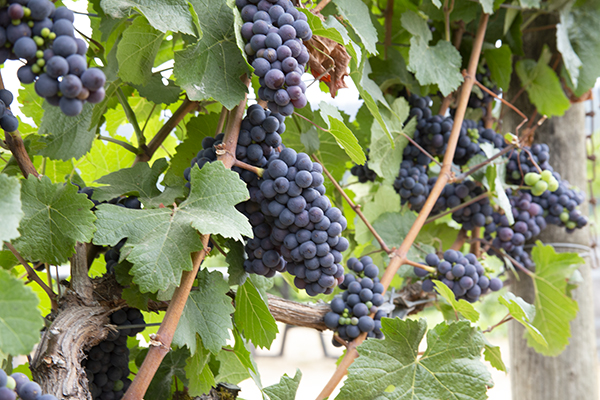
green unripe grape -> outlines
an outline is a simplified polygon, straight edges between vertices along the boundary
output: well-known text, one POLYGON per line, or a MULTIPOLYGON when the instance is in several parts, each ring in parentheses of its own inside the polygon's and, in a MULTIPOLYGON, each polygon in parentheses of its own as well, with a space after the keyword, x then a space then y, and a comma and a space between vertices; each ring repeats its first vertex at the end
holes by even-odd
POLYGON ((559 217, 562 222, 565 223, 569 220, 569 213, 565 211, 561 213, 559 217))
POLYGON ((31 28, 33 28, 34 24, 34 23, 33 21, 29 21, 28 23, 27 21, 27 25, 31 28))
POLYGON ((534 186, 541 178, 542 177, 538 174, 533 172, 530 172, 525 175, 524 180, 525 184, 529 186, 534 186))
POLYGON ((14 390, 16 387, 16 381, 10 375, 9 377, 8 375, 6 384, 5 386, 9 389, 14 390))
POLYGON ((27 7, 23 7, 24 16, 27 17, 29 17, 31 14, 31 10, 27 7))
POLYGON ((357 325, 358 323, 358 319, 357 317, 353 317, 351 320, 351 324, 353 325, 357 325))
POLYGON ((42 58, 41 58, 37 60, 36 63, 38 66, 43 67, 45 66, 45 60, 42 58))
POLYGON ((373 305, 374 304, 370 301, 367 301, 365 304, 367 307, 368 308, 370 309, 373 305))
POLYGON ((36 53, 36 58, 40 59, 44 57, 44 52, 42 50, 38 50, 36 53))
POLYGON ((50 32, 48 36, 49 39, 54 40, 56 38, 56 34, 54 32, 50 32))
POLYGON ((515 170, 516 171, 513 171, 511 175, 512 179, 516 180, 520 179, 521 175, 520 172, 515 170))
POLYGON ((36 64, 33 64, 31 68, 33 73, 37 75, 38 74, 40 74, 42 70, 40 66, 36 64))
POLYGON ((13 20, 11 21, 13 25, 18 25, 22 22, 21 21, 20 19, 16 19, 18 20, 13 20))
POLYGON ((541 180, 537 182, 534 187, 536 190, 536 192, 540 192, 542 193, 548 189, 548 185, 545 181, 541 180))
POLYGON ((35 41, 36 45, 40 47, 44 45, 44 39, 38 36, 34 36, 33 40, 35 41))
POLYGON ((113 391, 117 392, 122 390, 124 386, 124 382, 121 380, 117 380, 119 381, 115 381, 113 388, 113 391))
POLYGON ((576 222, 572 221, 568 221, 570 222, 566 223, 566 227, 569 229, 575 229, 577 226, 576 222))
POLYGON ((42 38, 43 37, 47 37, 49 36, 51 32, 49 28, 43 28, 41 31, 42 38))
POLYGON ((553 177, 552 172, 548 170, 544 170, 541 175, 542 180, 543 180, 548 183, 550 182, 550 181, 553 177))
POLYGON ((559 185, 559 183, 557 179, 553 177, 552 178, 548 184, 548 190, 552 192, 556 191, 558 189, 559 185))

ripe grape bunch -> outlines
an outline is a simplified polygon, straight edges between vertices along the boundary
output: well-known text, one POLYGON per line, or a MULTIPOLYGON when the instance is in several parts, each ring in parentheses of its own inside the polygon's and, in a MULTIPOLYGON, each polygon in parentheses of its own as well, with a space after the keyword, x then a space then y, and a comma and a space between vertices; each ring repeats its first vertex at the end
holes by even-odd
MULTIPOLYGON (((379 269, 368 255, 359 260, 353 257, 348 259, 347 267, 356 274, 346 274, 340 288, 344 290, 342 294, 335 297, 330 303, 331 311, 326 314, 324 318, 325 325, 330 329, 335 331, 335 335, 345 341, 354 339, 366 331, 367 337, 382 339, 383 335, 381 331, 381 318, 387 316, 386 312, 377 308, 384 303, 383 293, 385 289, 378 279, 379 269), (374 319, 369 314, 375 314, 374 319)), ((334 336, 332 343, 338 347, 342 345, 334 336)))
POLYGON ((12 375, 8 376, 5 371, 0 369, 0 400, 16 400, 17 398, 23 400, 59 400, 54 395, 48 394, 42 394, 42 389, 38 383, 29 380, 29 379, 24 373, 13 373, 12 375))
POLYGON ((129 349, 127 345, 127 337, 133 337, 144 329, 143 327, 125 328, 129 325, 135 325, 139 326, 145 324, 142 313, 138 309, 132 308, 124 308, 113 313, 110 317, 111 323, 121 329, 110 331, 105 341, 93 347, 86 353, 87 359, 83 360, 82 365, 85 369, 90 385, 90 391, 94 400, 98 399, 102 400, 109 399, 120 400, 131 383, 129 365, 129 349))
POLYGON ((373 182, 376 180, 377 176, 376 172, 369 168, 368 164, 369 156, 369 149, 367 149, 367 158, 366 156, 367 161, 365 161, 364 165, 360 165, 356 164, 350 170, 351 174, 357 177, 360 183, 373 182))
POLYGON ((428 184, 429 179, 427 173, 427 166, 416 164, 409 160, 405 160, 401 162, 399 174, 395 180, 393 185, 396 192, 399 193, 401 200, 401 204, 410 203, 412 209, 416 211, 420 210, 424 204, 429 194, 431 188, 428 184))
POLYGON ((99 68, 87 68, 86 52, 87 48, 86 42, 74 36, 75 31, 73 25, 74 13, 65 7, 56 8, 50 0, 9 0, 9 5, 0 8, 0 65, 9 59, 20 59, 26 62, 17 72, 18 79, 24 84, 35 83, 35 92, 47 100, 49 104, 59 107, 66 116, 75 116, 81 113, 84 102, 97 103, 103 100, 105 95, 104 86, 106 79, 104 74, 99 68))
POLYGON ((17 130, 19 125, 19 121, 8 108, 9 108, 14 98, 11 92, 5 89, 0 89, 0 127, 4 130, 8 132, 13 132, 17 130))
POLYGON ((440 280, 453 291, 456 299, 464 299, 470 302, 474 302, 478 300, 481 295, 489 291, 497 291, 501 289, 503 285, 499 278, 490 278, 485 275, 485 270, 478 261, 476 256, 471 253, 464 255, 457 251, 453 250, 447 250, 443 255, 443 260, 440 260, 434 252, 427 255, 425 261, 427 265, 436 268, 436 272, 432 274, 425 270, 414 266, 414 273, 419 277, 426 278, 422 283, 422 289, 427 292, 433 292, 435 288, 433 279, 440 280))
POLYGON ((312 35, 306 16, 295 8, 290 0, 236 0, 236 5, 241 11, 241 15, 244 22, 241 28, 241 34, 246 42, 245 51, 254 69, 254 73, 259 77, 260 87, 258 94, 259 98, 268 102, 268 108, 285 116, 291 115, 295 108, 302 108, 308 103, 305 94, 306 86, 301 79, 310 56, 303 42, 310 39, 312 35))

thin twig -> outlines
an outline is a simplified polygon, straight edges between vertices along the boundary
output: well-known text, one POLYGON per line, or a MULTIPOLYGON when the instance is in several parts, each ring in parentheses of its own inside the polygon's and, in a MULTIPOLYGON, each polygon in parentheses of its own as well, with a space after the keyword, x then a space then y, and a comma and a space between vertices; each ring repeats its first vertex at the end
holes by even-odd
POLYGON ((119 100, 124 110, 128 122, 132 125, 137 137, 139 147, 142 148, 145 146, 146 141, 142 131, 137 120, 135 113, 132 109, 128 102, 127 98, 121 88, 119 87, 116 92, 119 100))
POLYGON ((512 144, 511 144, 493 156, 478 164, 474 166, 467 171, 461 174, 454 179, 455 182, 461 181, 474 173, 481 168, 490 164, 494 160, 499 157, 500 157, 516 147, 512 144))
POLYGON ((381 237, 376 231, 371 224, 364 215, 360 209, 360 205, 356 205, 349 197, 345 192, 340 186, 339 184, 316 155, 312 154, 312 158, 321 165, 323 169, 323 173, 328 177, 336 189, 342 196, 349 205, 356 213, 359 217, 365 224, 370 232, 376 239, 384 251, 389 254, 392 252, 381 237))
MULTIPOLYGON (((261 177, 263 176, 264 170, 263 168, 256 167, 236 159, 234 162, 233 166, 235 166, 252 172, 261 177)), ((217 150, 217 155, 219 151, 220 150, 217 150)))
POLYGON ((293 114, 303 119, 324 132, 330 133, 330 131, 320 126, 309 119, 298 113, 294 111, 294 113, 293 114))
POLYGON ((315 14, 319 13, 329 4, 331 0, 320 0, 318 4, 310 11, 315 14))
POLYGON ((424 154, 440 167, 442 166, 442 164, 423 148, 412 138, 408 135, 402 131, 400 134, 405 137, 408 141, 416 147, 424 154))
POLYGON ((510 321, 514 319, 514 318, 509 312, 501 321, 494 325, 489 327, 481 333, 489 333, 494 329, 505 323, 510 321))
POLYGON ((229 112, 229 110, 223 106, 219 119, 215 135, 221 133, 223 130, 224 124, 229 112))
POLYGON ((496 253, 501 254, 505 257, 509 259, 513 265, 520 269, 521 271, 530 276, 533 276, 534 274, 519 262, 515 260, 515 259, 502 249, 500 249, 494 246, 488 241, 484 239, 480 238, 476 238, 478 239, 472 239, 472 241, 479 241, 495 251, 496 253))
POLYGON ((114 143, 137 155, 138 154, 140 153, 140 150, 134 146, 129 143, 108 136, 98 135, 96 139, 101 140, 108 142, 114 143))
POLYGON ((454 212, 463 208, 479 201, 480 200, 490 196, 490 192, 487 191, 459 205, 444 212, 431 217, 427 219, 425 223, 427 224, 432 222, 454 212))
POLYGON ((17 259, 23 266, 27 272, 29 279, 36 282, 47 294, 49 296, 52 306, 53 311, 58 309, 57 296, 49 286, 44 282, 41 279, 28 263, 15 248, 12 244, 8 242, 4 242, 4 244, 13 254, 17 259))
POLYGON ((422 269, 430 273, 434 273, 436 272, 436 268, 430 267, 407 259, 405 260, 404 260, 403 264, 412 266, 417 268, 422 269))
POLYGON ((155 103, 152 108, 143 126, 141 131, 142 133, 143 136, 145 132, 145 130, 152 116, 154 111, 157 106, 157 104, 155 103))

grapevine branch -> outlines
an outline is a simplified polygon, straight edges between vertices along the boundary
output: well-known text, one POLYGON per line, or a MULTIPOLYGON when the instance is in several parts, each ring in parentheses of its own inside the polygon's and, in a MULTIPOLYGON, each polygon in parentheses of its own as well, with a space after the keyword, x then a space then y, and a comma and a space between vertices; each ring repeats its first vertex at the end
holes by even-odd
POLYGON ((116 139, 113 138, 108 136, 98 135, 96 139, 114 143, 137 155, 138 153, 139 155, 139 150, 135 147, 127 142, 116 139))
POLYGON ((392 252, 381 237, 376 231, 371 224, 364 215, 360 208, 360 205, 356 205, 349 197, 331 174, 326 168, 323 163, 319 160, 317 156, 313 154, 312 158, 321 165, 325 174, 350 206, 356 213, 365 224, 370 232, 371 232, 378 242, 384 251, 389 254, 392 252))
MULTIPOLYGON (((439 177, 423 207, 400 247, 392 253, 391 261, 382 277, 381 282, 386 290, 402 264, 406 262, 408 252, 426 221, 435 203, 439 197, 444 187, 451 178, 451 167, 457 143, 472 87, 475 74, 480 56, 488 21, 490 15, 484 13, 481 17, 475 38, 468 66, 468 72, 463 83, 452 129, 439 177)), ((348 368, 358 356, 356 347, 365 340, 367 333, 363 333, 349 344, 346 354, 327 384, 318 396, 317 400, 322 400, 329 397, 347 372, 348 368)))

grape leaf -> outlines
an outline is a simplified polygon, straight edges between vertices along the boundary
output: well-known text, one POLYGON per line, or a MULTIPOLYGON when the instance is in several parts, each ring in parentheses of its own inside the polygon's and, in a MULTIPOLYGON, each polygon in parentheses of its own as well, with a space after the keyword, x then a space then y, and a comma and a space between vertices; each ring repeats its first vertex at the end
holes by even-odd
POLYGON ((495 48, 485 49, 483 52, 485 58, 491 74, 491 79, 504 91, 508 90, 513 69, 512 66, 512 53, 508 45, 504 44, 499 48, 495 48))
POLYGON ((514 319, 525 327, 532 338, 542 346, 547 347, 548 345, 544 337, 535 326, 532 325, 535 315, 535 306, 528 303, 520 297, 515 296, 512 292, 507 292, 505 295, 499 298, 499 302, 508 308, 510 314, 514 319))
POLYGON ((18 230, 20 220, 23 218, 23 212, 21 208, 20 187, 19 179, 15 177, 10 177, 4 174, 0 174, 0 208, 3 214, 1 227, 0 228, 0 243, 4 241, 9 241, 18 237, 20 234, 18 230))
POLYGON ((568 19, 573 19, 572 15, 563 12, 560 16, 561 23, 556 25, 556 39, 557 49, 560 51, 565 67, 574 86, 577 87, 580 70, 582 66, 581 60, 573 48, 569 36, 567 26, 570 25, 568 19))
POLYGON ((164 358, 154 376, 144 396, 144 400, 162 400, 171 398, 171 388, 174 377, 179 378, 187 387, 188 381, 185 369, 187 360, 189 357, 189 351, 185 348, 169 351, 164 358))
POLYGON ((233 11, 225 1, 219 0, 192 0, 191 2, 203 28, 203 37, 197 42, 190 45, 183 50, 175 53, 174 75, 178 84, 184 89, 191 100, 203 100, 213 98, 230 110, 237 105, 247 92, 247 88, 240 78, 244 74, 249 72, 248 64, 242 55, 236 41, 233 11))
MULTIPOLYGON (((18 92, 18 100, 20 105, 20 110, 23 114, 32 119, 36 126, 40 126, 44 112, 43 106, 44 102, 44 98, 38 95, 35 91, 35 87, 32 83, 28 85, 22 85, 18 92)), ((23 131, 20 126, 21 134, 23 131)))
POLYGON ((450 305, 455 312, 460 314, 467 319, 472 322, 477 322, 479 318, 479 312, 474 308, 472 304, 463 299, 456 301, 455 295, 449 287, 442 282, 438 280, 433 280, 437 293, 441 295, 450 305))
POLYGON ((429 46, 426 41, 417 37, 413 37, 410 42, 409 59, 408 69, 415 74, 417 79, 421 85, 436 84, 445 97, 457 88, 463 80, 460 70, 462 59, 459 52, 451 43, 444 40, 439 40, 435 46, 429 46))
POLYGON ((360 38, 365 48, 370 54, 374 55, 378 54, 376 47, 377 39, 377 32, 370 18, 370 14, 367 6, 361 0, 334 0, 335 3, 340 13, 350 24, 356 33, 360 38))
MULTIPOLYGON (((216 386, 215 378, 208 364, 210 357, 210 352, 203 347, 201 337, 196 337, 196 346, 197 351, 187 360, 185 368, 186 376, 189 381, 188 389, 191 396, 199 396, 205 393, 208 393, 212 387, 216 386)), ((222 350, 219 354, 223 352, 222 350)))
POLYGON ((290 378, 286 373, 281 378, 279 383, 264 388, 264 392, 269 396, 270 400, 295 400, 297 391, 302 375, 301 371, 297 368, 294 378, 290 378))
POLYGON ((76 162, 75 166, 80 172, 79 174, 84 181, 89 184, 97 179, 114 171, 130 166, 133 162, 135 158, 135 154, 114 143, 105 143, 100 140, 96 140, 93 144, 91 151, 82 158, 76 162))
POLYGON ((554 356, 560 354, 569 343, 569 339, 571 335, 569 322, 575 318, 578 311, 578 306, 576 301, 566 295, 567 280, 584 260, 575 253, 557 253, 552 246, 543 244, 538 240, 532 251, 532 259, 536 266, 536 271, 533 275, 535 294, 535 307, 536 313, 532 325, 536 327, 546 340, 548 347, 544 346, 534 339, 531 334, 527 333, 528 345, 534 348, 538 353, 548 356, 554 356))
POLYGON ((196 229, 205 234, 216 234, 241 240, 243 235, 252 236, 252 230, 246 218, 233 207, 236 204, 249 198, 247 189, 236 173, 225 169, 221 161, 205 165, 200 171, 196 166, 191 172, 192 190, 187 200, 174 210, 167 208, 135 210, 109 205, 100 205, 96 213, 98 230, 94 238, 94 244, 115 246, 122 238, 127 237, 127 242, 121 251, 121 258, 129 260, 133 265, 131 272, 134 282, 139 285, 142 292, 165 290, 172 286, 178 286, 183 271, 193 269, 190 254, 203 248, 196 229))
POLYGON ((0 352, 12 355, 26 355, 30 353, 35 345, 40 339, 39 332, 43 327, 43 319, 37 308, 39 300, 30 287, 25 287, 22 281, 10 275, 10 273, 0 268, 0 352))
POLYGON ((491 376, 486 367, 481 361, 481 354, 484 344, 484 338, 478 329, 470 326, 468 320, 451 323, 442 322, 427 333, 427 348, 422 357, 418 355, 419 345, 423 338, 427 327, 426 320, 407 320, 382 318, 382 330, 385 336, 384 340, 367 340, 357 347, 359 356, 348 370, 349 374, 337 398, 341 400, 402 399, 416 399, 420 400, 439 399, 461 399, 482 400, 487 399, 487 386, 492 386, 491 376))
POLYGON ((204 347, 214 354, 219 352, 229 338, 228 330, 233 328, 230 315, 235 311, 231 303, 232 299, 227 294, 229 286, 219 271, 210 272, 206 269, 202 269, 198 275, 198 290, 192 292, 189 296, 173 339, 174 343, 178 346, 187 346, 193 355, 197 352, 196 339, 196 334, 200 335, 204 347))
POLYGON ((433 38, 431 31, 427 23, 426 18, 414 11, 409 10, 401 14, 401 21, 402 27, 408 31, 411 34, 423 40, 427 43, 433 38))
MULTIPOLYGON (((399 212, 387 212, 380 214, 372 224, 375 229, 389 247, 399 247, 416 219, 416 214, 405 209, 399 212)), ((427 253, 436 251, 432 246, 416 243, 409 249, 408 256, 410 260, 417 261, 423 260, 427 253)), ((413 267, 406 266, 408 271, 412 273, 413 267)))
POLYGON ((149 81, 152 75, 152 69, 154 62, 162 41, 165 34, 152 27, 146 19, 142 17, 134 18, 132 24, 123 32, 122 37, 117 50, 117 58, 119 66, 119 76, 126 82, 138 85, 146 85, 149 81))
POLYGON ((539 8, 540 6, 540 0, 519 0, 521 7, 526 8, 539 8))
POLYGON ((507 372, 506 367, 502 359, 501 354, 500 347, 489 343, 486 338, 484 349, 484 356, 485 360, 489 362, 494 368, 500 371, 507 372))
POLYGON ((229 250, 226 256, 226 261, 228 265, 228 279, 229 285, 243 285, 248 277, 248 273, 244 270, 243 263, 245 259, 244 245, 240 242, 236 242, 232 240, 228 240, 227 243, 229 250))
POLYGON ((356 138, 350 129, 344 124, 343 119, 337 108, 323 101, 319 105, 320 113, 322 117, 326 122, 329 129, 329 133, 335 138, 338 143, 345 151, 352 160, 354 162, 361 165, 366 162, 366 157, 356 138))
POLYGON ((243 333, 244 337, 252 341, 255 346, 262 347, 269 349, 278 332, 278 328, 274 319, 269 310, 267 298, 261 294, 251 279, 246 279, 246 282, 238 288, 236 295, 236 308, 234 316, 236 325, 243 333))
POLYGON ((168 84, 165 86, 163 82, 163 77, 158 73, 151 75, 150 79, 146 82, 144 86, 138 85, 133 85, 138 91, 141 96, 157 104, 171 104, 176 103, 179 99, 179 94, 181 93, 181 89, 172 79, 167 79, 168 84))
POLYGON ((227 382, 233 384, 237 384, 251 377, 247 367, 242 363, 236 353, 236 350, 227 345, 226 350, 223 350, 217 354, 216 358, 220 366, 217 376, 214 378, 216 382, 227 382))
POLYGON ((101 5, 105 13, 114 18, 123 18, 133 14, 134 9, 136 9, 147 18, 153 27, 165 33, 169 31, 186 33, 191 35, 195 35, 195 26, 189 8, 187 1, 183 0, 102 0, 101 5))
POLYGON ((78 159, 87 153, 92 146, 96 133, 95 127, 90 128, 91 119, 94 108, 92 104, 88 103, 84 104, 83 109, 80 115, 73 117, 64 115, 59 107, 54 107, 45 102, 43 107, 44 109, 44 115, 38 133, 45 136, 42 141, 47 145, 38 154, 49 158, 67 161, 72 158, 78 159))
POLYGON ((24 214, 19 229, 22 236, 14 241, 14 245, 26 259, 45 262, 55 265, 65 263, 74 252, 74 246, 77 241, 84 243, 90 241, 95 230, 94 223, 96 218, 91 210, 93 203, 87 199, 86 194, 77 194, 77 187, 71 184, 52 183, 48 177, 37 178, 32 175, 28 179, 22 180, 21 191, 21 203, 24 214))
MULTIPOLYGON (((383 214, 385 213, 400 212, 400 196, 395 192, 391 186, 387 185, 381 185, 370 201, 364 203, 361 207, 364 215, 368 221, 376 221, 383 214)), ((355 240, 359 243, 366 243, 371 241, 374 238, 364 223, 358 216, 355 219, 355 240)))

